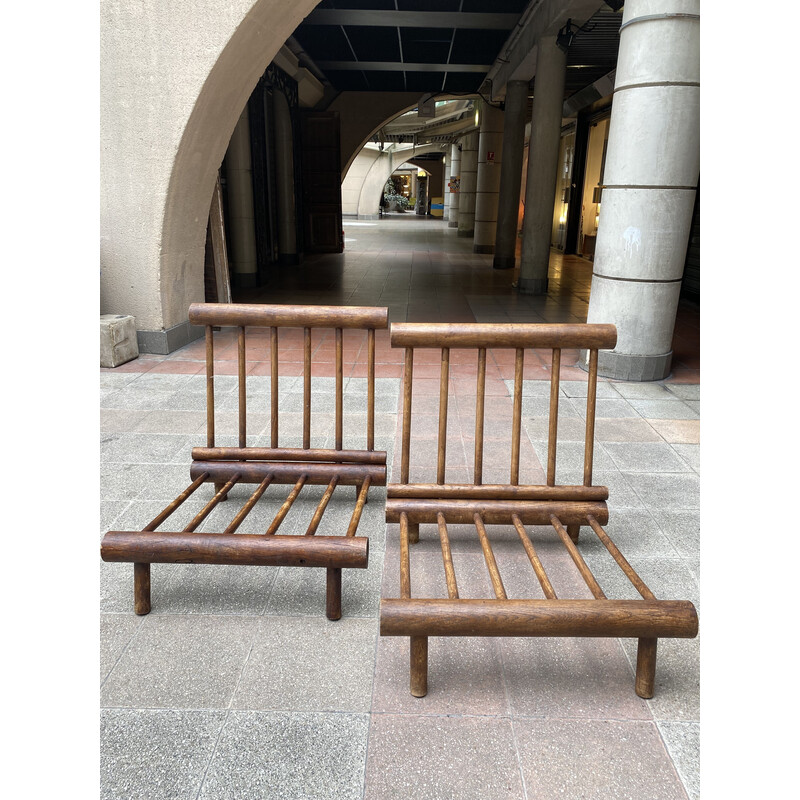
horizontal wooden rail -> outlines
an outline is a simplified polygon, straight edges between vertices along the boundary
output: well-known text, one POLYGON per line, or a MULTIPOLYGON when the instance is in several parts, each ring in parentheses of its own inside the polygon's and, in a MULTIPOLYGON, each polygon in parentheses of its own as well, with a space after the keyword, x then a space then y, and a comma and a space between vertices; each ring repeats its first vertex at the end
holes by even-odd
POLYGON ((510 323, 392 323, 390 337, 391 346, 409 348, 558 348, 611 349, 616 345, 617 335, 615 326, 610 324, 532 324, 510 323))
POLYGON ((231 461, 240 460, 263 461, 271 460, 282 461, 342 463, 386 465, 386 451, 286 448, 232 447, 194 447, 192 451, 192 458, 197 461, 231 461))
POLYGON ((693 638, 698 633, 698 621, 694 606, 687 601, 603 600, 486 600, 382 599, 380 609, 380 634, 391 636, 547 636, 563 637, 584 636, 693 638))
POLYGON ((110 531, 104 536, 101 547, 101 557, 105 562, 186 563, 240 565, 367 568, 369 543, 367 537, 320 536, 310 537, 289 535, 223 534, 201 533, 110 531))
POLYGON ((460 484, 390 484, 387 488, 387 497, 401 499, 458 499, 527 500, 601 501, 608 500, 608 489, 604 486, 561 485, 554 486, 532 485, 485 484, 480 485, 460 484))
MULTIPOLYGON (((238 483, 260 483, 268 474, 272 474, 274 484, 295 483, 301 475, 306 475, 308 485, 327 485, 334 476, 338 477, 338 485, 361 485, 365 478, 369 477, 371 485, 386 485, 386 470, 384 466, 369 464, 329 464, 319 463, 196 461, 191 464, 190 473, 192 480, 207 472, 207 481, 221 482, 227 480, 235 474, 239 474, 238 483)), ((593 514, 599 521, 604 523, 600 516, 593 514)))
POLYGON ((429 499, 420 500, 402 499, 386 499, 386 522, 392 523, 399 522, 401 513, 406 513, 409 523, 436 523, 438 512, 443 513, 448 523, 453 524, 473 523, 475 513, 479 513, 485 524, 512 524, 512 517, 516 514, 524 524, 539 525, 549 525, 551 516, 555 514, 563 522, 571 524, 585 524, 588 513, 604 525, 608 520, 608 511, 605 502, 539 501, 515 500, 467 500, 449 499, 445 500, 429 499))
POLYGON ((267 327, 300 327, 309 328, 316 327, 339 328, 378 328, 383 329, 388 326, 388 308, 351 306, 311 306, 252 304, 227 304, 195 303, 189 306, 189 322, 194 325, 267 327))

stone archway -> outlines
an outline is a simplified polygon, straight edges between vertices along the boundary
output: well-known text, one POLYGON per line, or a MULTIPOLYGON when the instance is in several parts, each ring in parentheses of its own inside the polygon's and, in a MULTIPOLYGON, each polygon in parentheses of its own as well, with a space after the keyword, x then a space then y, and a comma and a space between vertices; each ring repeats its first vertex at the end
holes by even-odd
POLYGON ((186 318, 189 303, 203 299, 203 259, 206 224, 215 177, 238 117, 261 74, 303 18, 317 5, 317 0, 233 0, 222 5, 214 0, 200 0, 190 5, 162 4, 135 5, 117 0, 108 0, 101 8, 101 313, 134 314, 143 352, 168 352, 193 338, 186 318))

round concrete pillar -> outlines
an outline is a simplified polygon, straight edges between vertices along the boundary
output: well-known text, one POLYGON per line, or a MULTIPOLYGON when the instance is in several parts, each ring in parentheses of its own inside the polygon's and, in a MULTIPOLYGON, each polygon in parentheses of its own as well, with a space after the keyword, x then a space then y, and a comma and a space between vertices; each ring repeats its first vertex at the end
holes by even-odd
MULTIPOLYGON (((453 228, 458 228, 458 213, 460 202, 460 189, 450 194, 450 204, 448 220, 448 227, 453 228)), ((458 144, 451 145, 451 165, 450 172, 451 178, 460 178, 461 151, 458 144)))
POLYGON ((246 104, 233 132, 225 158, 225 171, 227 186, 230 256, 230 266, 238 286, 253 287, 257 282, 257 265, 252 177, 252 167, 248 112, 246 104))
POLYGON ((510 81, 506 87, 503 136, 503 158, 501 166, 493 267, 497 269, 509 269, 514 267, 516 262, 515 257, 524 146, 525 115, 528 96, 528 81, 510 81))
POLYGON ((566 53, 557 46, 555 37, 547 36, 538 41, 526 187, 525 211, 523 225, 519 286, 520 293, 539 295, 546 293, 553 217, 566 68, 566 53))
POLYGON ((449 183, 451 171, 451 154, 448 150, 444 156, 443 181, 443 209, 442 218, 446 223, 449 217, 450 199, 451 193, 450 195, 449 183))
POLYGON ((474 232, 473 253, 494 253, 494 247, 503 150, 503 129, 504 117, 501 109, 485 104, 482 109, 478 149, 474 232))
POLYGON ((600 375, 630 381, 658 380, 669 375, 672 357, 672 338, 699 172, 699 3, 695 0, 627 0, 623 16, 613 109, 611 117, 591 295, 587 322, 615 323, 619 335, 614 351, 599 353, 600 375))
POLYGON ((293 134, 291 115, 287 100, 282 92, 276 91, 274 95, 275 134, 276 174, 279 264, 298 264, 294 173, 293 134))
POLYGON ((460 175, 461 175, 459 204, 458 209, 458 236, 472 237, 474 233, 475 207, 477 176, 477 150, 479 135, 477 131, 465 135, 461 141, 462 145, 460 175))

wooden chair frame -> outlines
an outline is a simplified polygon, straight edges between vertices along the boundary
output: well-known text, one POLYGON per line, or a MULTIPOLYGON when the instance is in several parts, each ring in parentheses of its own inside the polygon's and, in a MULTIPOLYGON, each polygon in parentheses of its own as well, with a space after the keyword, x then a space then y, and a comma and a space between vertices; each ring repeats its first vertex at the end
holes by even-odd
POLYGON ((608 522, 608 488, 592 484, 598 350, 614 348, 617 333, 614 325, 435 324, 392 324, 390 345, 405 348, 400 483, 387 488, 386 522, 400 524, 400 598, 381 599, 380 635, 410 637, 410 690, 415 697, 427 694, 428 636, 533 636, 638 637, 635 691, 641 698, 653 697, 657 641, 661 637, 693 638, 698 633, 698 619, 692 602, 656 599, 601 526, 608 522), (557 485, 555 479, 558 432, 558 410, 561 351, 568 348, 589 351, 583 485, 557 485), (449 367, 451 348, 477 349, 474 475, 472 484, 448 484, 445 480, 449 367), (487 348, 512 348, 515 354, 510 470, 508 484, 482 484, 487 348), (545 485, 519 485, 523 375, 525 350, 544 347, 552 352, 550 384, 548 453, 545 485), (414 352, 416 348, 440 348, 441 366, 438 429, 437 480, 435 484, 409 484, 414 352), (546 599, 508 599, 485 526, 512 525, 528 558, 546 599), (474 523, 494 593, 495 599, 460 599, 446 525, 474 523), (566 599, 557 597, 524 525, 550 525, 595 599, 566 599), (409 545, 418 541, 420 523, 437 524, 448 599, 412 598, 409 545), (594 532, 639 593, 642 600, 609 600, 576 547, 581 525, 594 532))
POLYGON ((146 615, 151 610, 150 563, 188 563, 324 567, 327 571, 326 614, 331 621, 341 617, 341 569, 368 567, 368 538, 355 536, 370 487, 386 484, 386 452, 374 450, 375 368, 375 330, 388 328, 388 308, 225 304, 193 304, 188 311, 191 324, 205 326, 207 431, 206 447, 192 448, 191 484, 141 531, 108 531, 101 543, 101 558, 108 562, 132 562, 134 566, 134 611, 146 615), (367 449, 344 450, 343 445, 343 329, 367 330, 368 392, 366 416, 367 449), (279 329, 303 328, 304 388, 302 448, 279 447, 279 329), (326 328, 335 330, 335 449, 311 449, 311 424, 312 328, 326 328), (270 425, 271 447, 249 447, 247 443, 246 328, 269 327, 271 374, 270 425), (215 443, 214 370, 214 327, 235 327, 238 332, 238 447, 217 447, 215 443), (294 487, 264 534, 234 534, 271 484, 288 484, 294 487), (356 501, 349 525, 343 536, 315 536, 321 518, 337 486, 356 486, 356 501), (227 527, 218 533, 199 533, 195 531, 236 484, 257 484, 257 488, 227 527), (307 529, 301 535, 277 533, 304 485, 327 485, 307 529), (214 496, 182 531, 156 531, 203 483, 214 483, 214 496))

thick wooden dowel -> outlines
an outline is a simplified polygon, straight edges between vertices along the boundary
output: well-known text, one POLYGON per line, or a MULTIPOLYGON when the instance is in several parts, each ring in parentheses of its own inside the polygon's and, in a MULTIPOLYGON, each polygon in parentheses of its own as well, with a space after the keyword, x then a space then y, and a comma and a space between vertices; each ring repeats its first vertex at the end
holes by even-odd
POLYGON ((256 489, 225 530, 224 533, 231 534, 235 532, 274 479, 271 474, 266 476, 256 489))
POLYGON ((264 534, 269 536, 275 534, 283 520, 288 513, 296 499, 306 482, 306 475, 301 475, 298 479, 289 495, 282 505, 277 514, 264 534))
POLYGON ((387 498, 428 499, 483 499, 500 500, 504 499, 535 500, 551 500, 602 501, 608 499, 608 488, 603 486, 563 485, 550 487, 542 485, 522 485, 512 486, 505 484, 484 484, 480 485, 470 484, 390 484, 387 489, 387 498))
POLYGON ((475 430, 474 465, 474 483, 479 486, 482 482, 482 474, 484 439, 485 393, 486 361, 486 348, 478 348, 478 363, 476 395, 475 430))
POLYGON ((338 477, 334 476, 331 480, 316 509, 305 535, 310 536, 315 534, 317 530, 325 510, 338 482, 338 477))
MULTIPOLYGON (((340 486, 361 486, 365 477, 369 476, 372 486, 385 486, 386 476, 386 467, 379 464, 341 464, 261 461, 194 461, 189 469, 192 480, 202 473, 207 473, 208 479, 215 482, 227 480, 234 474, 238 474, 240 483, 260 483, 268 473, 273 475, 273 483, 278 484, 295 483, 301 475, 305 475, 309 485, 327 485, 334 475, 338 476, 340 486)), ((599 515, 598 520, 604 521, 599 515)))
POLYGON ((547 599, 557 599, 557 596, 548 578, 541 562, 530 539, 527 534, 522 523, 517 515, 513 515, 512 520, 516 530, 522 542, 524 548, 538 580, 547 599))
POLYGON ((635 687, 636 694, 645 699, 652 698, 654 693, 657 646, 658 638, 639 638, 638 642, 635 687))
POLYGON ((222 487, 217 490, 214 496, 183 530, 184 533, 189 533, 194 531, 220 502, 226 498, 228 493, 238 480, 239 474, 234 474, 222 487))
POLYGON ((351 536, 355 535, 358 527, 365 503, 366 503, 371 480, 367 476, 361 486, 353 513, 351 519, 346 535, 351 536))
POLYGON ((370 328, 368 331, 368 383, 367 388, 368 392, 367 405, 367 449, 370 451, 374 450, 375 412, 375 329, 370 328))
POLYGON ((246 432, 247 426, 246 403, 246 350, 245 327, 239 327, 238 334, 238 431, 239 448, 246 448, 246 432))
POLYGON ((593 595, 597 599, 606 599, 606 596, 594 577, 577 548, 560 521, 554 514, 550 520, 552 524, 568 551, 580 573, 593 595))
POLYGON ((343 428, 343 333, 341 328, 335 328, 335 396, 335 450, 342 450, 343 428))
POLYGON ((213 533, 147 532, 109 531, 104 538, 101 549, 101 557, 105 562, 185 563, 276 566, 368 568, 369 541, 367 537, 317 536, 312 539, 295 535, 279 535, 266 537, 259 534, 240 534, 232 535, 213 533))
POLYGON ((655 600, 655 596, 642 580, 622 554, 607 534, 592 515, 587 515, 587 520, 593 530, 634 586, 644 599, 655 600))
POLYGON ((214 447, 215 439, 214 373, 213 327, 207 324, 205 331, 206 357, 206 394, 207 444, 208 447, 214 447))
POLYGON ((447 419, 449 384, 449 348, 442 348, 441 353, 440 391, 439 406, 438 435, 437 472, 437 483, 442 485, 445 481, 446 448, 447 432, 447 419))
POLYGON ((307 326, 304 330, 304 389, 303 422, 302 447, 306 449, 310 448, 310 430, 311 408, 311 330, 307 326))
POLYGON ((410 639, 410 691, 413 697, 424 697, 427 693, 428 651, 428 638, 425 636, 412 636, 410 639))
POLYGON ((341 618, 342 596, 342 569, 338 567, 328 567, 326 571, 326 617, 333 622, 341 618))
POLYGON ((698 631, 697 613, 692 603, 684 601, 609 600, 602 602, 592 599, 577 600, 571 599, 501 600, 493 599, 395 599, 385 598, 381 601, 380 636, 510 636, 555 637, 598 636, 641 638, 694 638, 698 631))
POLYGON ((589 368, 589 373, 587 393, 586 427, 584 470, 584 485, 589 486, 592 482, 594 440, 595 430, 596 402, 597 381, 598 352, 595 348, 590 351, 589 368))
POLYGON ((410 447, 411 423, 413 366, 413 349, 409 348, 405 349, 403 383, 403 411, 402 434, 401 468, 400 483, 405 484, 409 482, 410 447))
POLYGON ((457 599, 459 596, 447 529, 444 515, 439 513, 437 519, 445 573, 449 599, 457 599))
POLYGON ((302 305, 280 304, 256 304, 192 303, 189 308, 189 320, 194 325, 237 326, 242 324, 252 327, 314 327, 359 329, 388 327, 388 307, 302 305))
POLYGON ((270 418, 271 436, 271 445, 274 449, 278 447, 278 433, 279 415, 278 408, 279 402, 278 337, 278 329, 273 326, 270 330, 271 366, 271 414, 270 418))
POLYGON ((250 461, 267 461, 272 460, 306 462, 323 462, 337 464, 361 464, 384 465, 386 461, 386 451, 377 451, 320 449, 239 447, 216 447, 214 448, 192 448, 192 458, 196 461, 233 461, 243 459, 250 461))
POLYGON ((551 386, 549 416, 548 461, 546 483, 550 486, 555 485, 558 417, 560 372, 561 350, 555 348, 552 353, 551 386))
POLYGON ((187 488, 151 521, 143 530, 148 531, 153 531, 161 524, 204 482, 207 477, 207 473, 203 473, 196 478, 187 488))
POLYGON ((134 562, 134 610, 137 615, 145 615, 149 613, 151 609, 151 567, 150 563, 134 562))
POLYGON ((512 430, 510 484, 519 484, 520 439, 521 431, 522 389, 524 358, 524 352, 523 348, 516 348, 515 369, 512 430))
POLYGON ((410 567, 409 540, 408 521, 407 515, 401 513, 400 518, 400 597, 406 599, 411 598, 410 567))
POLYGON ((439 512, 443 513, 450 524, 472 524, 474 514, 479 512, 485 524, 511 524, 512 515, 516 513, 525 525, 549 525, 551 516, 555 514, 565 523, 585 524, 586 514, 592 514, 602 525, 608 522, 608 509, 604 502, 529 500, 505 500, 419 499, 386 499, 385 522, 398 523, 400 512, 406 512, 409 523, 435 523, 439 512))
POLYGON ((558 348, 565 349, 584 348, 613 349, 617 340, 617 333, 614 324, 562 324, 490 323, 392 323, 390 338, 392 347, 465 348, 558 348))
POLYGON ((494 592, 498 600, 505 600, 507 597, 504 587, 485 528, 483 521, 480 514, 476 513, 474 516, 474 522, 479 536, 480 542, 494 592))

